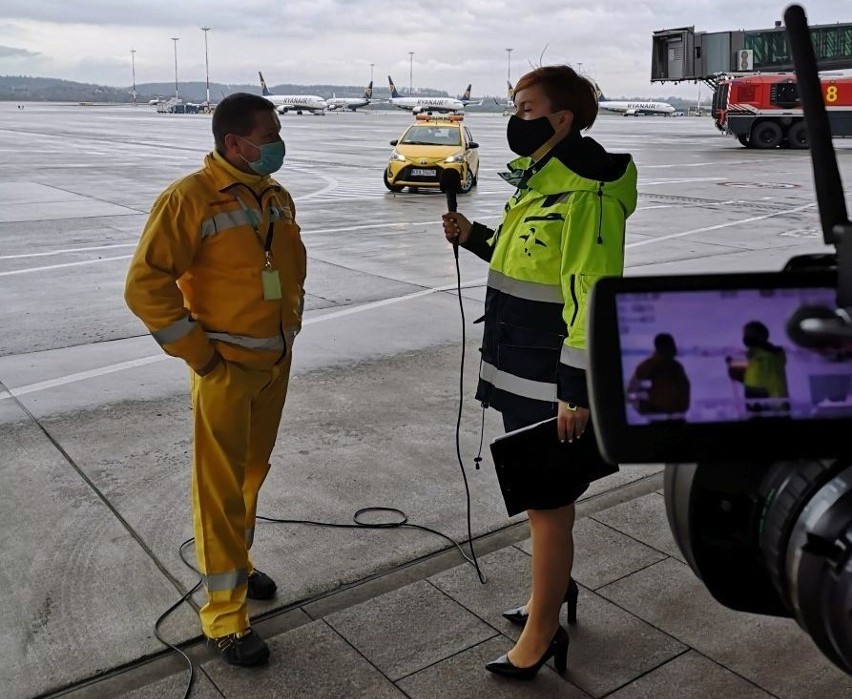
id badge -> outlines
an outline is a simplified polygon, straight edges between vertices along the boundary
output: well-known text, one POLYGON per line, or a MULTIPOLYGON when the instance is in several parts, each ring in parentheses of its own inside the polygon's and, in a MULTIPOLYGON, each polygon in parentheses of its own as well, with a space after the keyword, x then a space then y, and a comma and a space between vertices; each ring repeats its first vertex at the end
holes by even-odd
POLYGON ((263 290, 263 296, 265 300, 277 300, 282 298, 280 279, 278 270, 272 269, 265 269, 261 271, 261 275, 263 290))

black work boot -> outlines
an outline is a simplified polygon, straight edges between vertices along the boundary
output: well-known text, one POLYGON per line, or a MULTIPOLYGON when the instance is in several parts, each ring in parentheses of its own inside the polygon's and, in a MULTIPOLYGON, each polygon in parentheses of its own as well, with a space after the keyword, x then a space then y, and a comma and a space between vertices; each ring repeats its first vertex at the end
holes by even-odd
POLYGON ((247 588, 247 598, 254 600, 266 600, 271 598, 275 595, 277 588, 276 583, 267 575, 255 569, 248 577, 247 588))
POLYGON ((221 657, 231 665, 248 667, 265 663, 269 657, 269 647, 257 633, 249 628, 242 632, 215 638, 208 638, 208 644, 214 644, 221 657))

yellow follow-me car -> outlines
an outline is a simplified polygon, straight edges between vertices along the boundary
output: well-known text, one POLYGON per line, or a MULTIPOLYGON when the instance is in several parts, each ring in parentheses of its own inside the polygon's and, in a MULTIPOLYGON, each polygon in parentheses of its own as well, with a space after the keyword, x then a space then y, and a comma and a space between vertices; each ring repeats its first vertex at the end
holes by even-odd
POLYGON ((477 184, 479 165, 478 144, 473 140, 469 129, 465 126, 461 115, 435 117, 425 114, 419 114, 399 139, 392 140, 389 144, 395 147, 383 176, 384 184, 391 192, 399 192, 406 186, 413 190, 420 188, 439 188, 442 171, 454 168, 459 173, 462 194, 468 192, 477 184))

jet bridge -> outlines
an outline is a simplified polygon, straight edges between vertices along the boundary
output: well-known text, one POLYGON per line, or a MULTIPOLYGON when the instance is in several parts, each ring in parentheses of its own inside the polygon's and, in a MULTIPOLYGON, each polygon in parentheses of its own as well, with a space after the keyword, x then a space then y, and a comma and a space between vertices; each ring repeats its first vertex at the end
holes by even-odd
MULTIPOLYGON (((651 82, 701 81, 713 87, 721 75, 792 71, 794 67, 785 29, 779 21, 770 29, 713 32, 696 32, 694 26, 654 31, 652 38, 651 82)), ((852 23, 838 23, 829 25, 814 25, 809 28, 820 71, 852 69, 852 23)))

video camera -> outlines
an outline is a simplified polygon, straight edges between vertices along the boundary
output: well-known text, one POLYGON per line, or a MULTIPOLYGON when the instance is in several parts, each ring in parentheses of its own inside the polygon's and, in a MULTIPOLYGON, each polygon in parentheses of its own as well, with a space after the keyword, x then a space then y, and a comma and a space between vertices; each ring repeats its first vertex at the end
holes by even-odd
POLYGON ((769 273, 607 278, 593 286, 590 302, 588 385, 600 452, 612 463, 665 463, 665 502, 670 527, 687 562, 718 602, 733 610, 794 618, 833 663, 852 675, 852 320, 852 234, 804 8, 793 4, 783 12, 806 122, 824 241, 836 249, 833 254, 798 256, 789 261, 782 272, 769 273))

